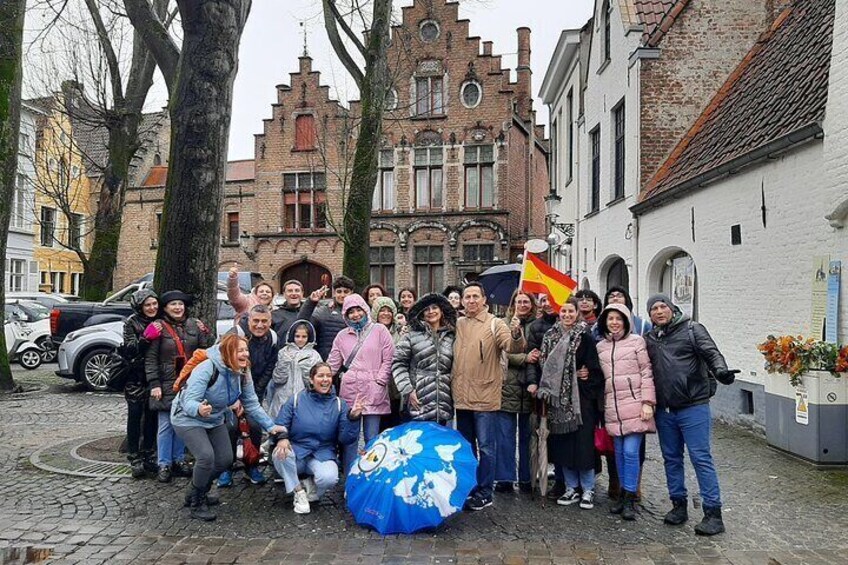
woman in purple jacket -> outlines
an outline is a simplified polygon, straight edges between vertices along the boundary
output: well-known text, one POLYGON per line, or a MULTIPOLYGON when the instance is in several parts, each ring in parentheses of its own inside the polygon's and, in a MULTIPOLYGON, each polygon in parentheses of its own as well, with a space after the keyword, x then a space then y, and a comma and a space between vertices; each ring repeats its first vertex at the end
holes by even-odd
MULTIPOLYGON (((328 361, 334 373, 343 372, 339 375, 341 383, 339 395, 350 407, 360 403, 363 407, 361 419, 365 444, 378 434, 381 416, 390 413, 388 385, 390 379, 394 348, 392 336, 384 325, 372 321, 369 317, 369 309, 364 299, 359 294, 351 294, 344 299, 342 314, 347 327, 339 332, 333 343, 328 361), (354 359, 350 361, 351 353, 358 347, 354 359)), ((343 463, 345 472, 356 459, 358 446, 357 442, 343 446, 343 463)))
POLYGON ((604 339, 597 344, 599 360, 605 377, 605 399, 604 412, 606 429, 614 440, 616 465, 621 484, 621 494, 610 508, 610 513, 621 514, 624 520, 636 519, 634 504, 639 481, 640 467, 639 454, 645 433, 656 431, 653 415, 656 399, 651 364, 643 338, 631 332, 631 312, 624 304, 610 304, 600 315, 597 326, 604 339))

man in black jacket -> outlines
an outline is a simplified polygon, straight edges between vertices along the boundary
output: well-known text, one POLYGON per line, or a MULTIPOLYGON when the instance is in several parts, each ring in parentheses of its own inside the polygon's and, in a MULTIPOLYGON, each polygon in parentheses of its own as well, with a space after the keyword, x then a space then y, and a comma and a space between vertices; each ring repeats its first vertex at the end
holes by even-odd
POLYGON ((328 305, 317 306, 326 291, 326 287, 312 293, 301 315, 311 316, 311 321, 316 331, 316 349, 322 358, 326 361, 332 347, 333 342, 337 334, 347 327, 341 312, 345 297, 354 292, 354 282, 348 277, 341 275, 334 278, 332 285, 332 300, 328 305))
POLYGON ((658 294, 649 298, 647 306, 654 328, 645 336, 648 353, 651 360, 656 391, 657 409, 655 417, 661 450, 663 455, 668 491, 674 508, 664 517, 665 524, 678 525, 688 520, 687 502, 688 496, 685 484, 683 451, 685 446, 695 470, 703 503, 704 519, 694 528, 698 535, 713 535, 725 531, 722 516, 719 484, 710 449, 711 417, 709 402, 715 391, 716 379, 725 384, 731 384, 737 371, 729 371, 724 358, 704 326, 691 320, 666 295, 658 294))
POLYGON ((289 330, 295 321, 302 320, 309 320, 311 315, 312 311, 309 305, 310 300, 304 300, 304 289, 301 282, 293 279, 283 282, 282 287, 284 302, 280 307, 272 311, 272 328, 277 333, 278 341, 281 345, 285 343, 289 330))

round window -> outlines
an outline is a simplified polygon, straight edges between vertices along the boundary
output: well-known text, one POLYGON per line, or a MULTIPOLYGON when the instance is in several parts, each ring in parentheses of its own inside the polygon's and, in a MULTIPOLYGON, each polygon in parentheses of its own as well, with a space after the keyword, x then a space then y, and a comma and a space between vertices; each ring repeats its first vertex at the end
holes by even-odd
POLYGON ((429 20, 421 23, 420 26, 420 33, 421 39, 425 42, 432 42, 439 38, 440 30, 438 25, 435 21, 429 20))
POLYGON ((461 92, 462 102, 465 107, 470 108, 474 108, 481 102, 482 92, 480 84, 476 82, 467 82, 462 87, 461 92))

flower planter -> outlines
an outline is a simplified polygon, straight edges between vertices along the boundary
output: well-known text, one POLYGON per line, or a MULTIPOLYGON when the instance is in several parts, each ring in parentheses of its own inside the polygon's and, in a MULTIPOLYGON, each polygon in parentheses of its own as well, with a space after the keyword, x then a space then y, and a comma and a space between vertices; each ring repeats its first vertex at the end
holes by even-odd
POLYGON ((802 385, 793 388, 787 375, 776 374, 768 375, 765 380, 766 418, 766 437, 770 445, 820 465, 848 465, 848 378, 837 378, 825 371, 812 371, 802 376, 802 385), (806 392, 805 406, 799 406, 798 392, 806 392))

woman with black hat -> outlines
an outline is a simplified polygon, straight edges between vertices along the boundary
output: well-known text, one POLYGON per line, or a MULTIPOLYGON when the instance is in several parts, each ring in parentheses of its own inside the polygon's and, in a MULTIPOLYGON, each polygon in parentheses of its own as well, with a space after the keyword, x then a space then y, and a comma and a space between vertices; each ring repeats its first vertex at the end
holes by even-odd
POLYGON ((210 347, 214 342, 214 335, 202 321, 187 316, 187 309, 192 303, 192 297, 177 289, 161 294, 161 317, 146 327, 143 337, 152 343, 145 355, 145 372, 150 391, 150 404, 152 409, 158 411, 158 481, 169 482, 173 473, 178 476, 191 476, 191 470, 185 460, 185 444, 176 434, 170 421, 170 410, 174 396, 173 385, 182 368, 196 349, 210 347))

